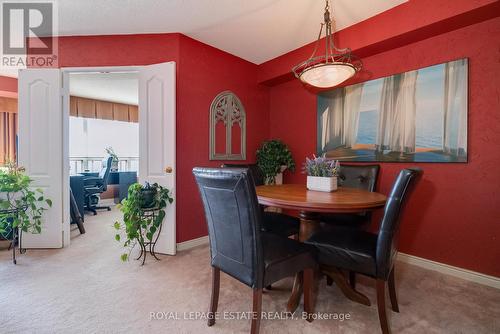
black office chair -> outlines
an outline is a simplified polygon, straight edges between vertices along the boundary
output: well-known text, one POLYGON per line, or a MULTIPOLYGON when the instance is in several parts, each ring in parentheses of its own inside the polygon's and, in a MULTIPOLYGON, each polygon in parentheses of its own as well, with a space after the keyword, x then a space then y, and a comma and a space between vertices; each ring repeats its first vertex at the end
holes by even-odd
POLYGON ((111 212, 111 208, 108 206, 98 206, 100 198, 100 194, 107 190, 111 168, 113 158, 110 156, 102 160, 102 164, 101 169, 98 176, 87 176, 84 180, 85 210, 92 212, 95 216, 98 209, 106 209, 111 212))
POLYGON ((212 271, 212 293, 208 316, 208 327, 215 324, 214 316, 217 311, 220 282, 220 271, 224 272, 253 289, 253 313, 251 329, 251 333, 259 333, 262 305, 262 291, 263 287, 300 272, 304 275, 304 309, 308 314, 307 320, 312 321, 312 284, 316 264, 313 252, 314 248, 291 239, 278 236, 261 230, 261 212, 258 202, 251 172, 247 169, 225 168, 216 169, 200 168, 194 168, 193 173, 197 182, 204 207, 209 234, 212 271))
POLYGON ((374 234, 363 230, 339 228, 328 232, 322 231, 314 234, 305 242, 316 247, 318 251, 318 261, 328 276, 328 268, 333 267, 355 272, 372 277, 376 279, 378 313, 383 334, 391 332, 387 319, 385 307, 385 284, 388 283, 391 304, 394 312, 399 312, 395 289, 394 268, 394 263, 397 253, 398 232, 400 223, 400 217, 412 189, 422 173, 419 168, 408 168, 401 171, 394 184, 386 203, 378 234, 374 234))
MULTIPOLYGON (((286 237, 294 236, 297 240, 300 226, 300 219, 292 216, 277 212, 264 211, 264 207, 260 207, 262 208, 261 216, 262 214, 262 229, 264 231, 286 237)), ((247 168, 252 175, 255 186, 264 185, 264 175, 257 164, 224 164, 223 167, 236 168, 247 168)))

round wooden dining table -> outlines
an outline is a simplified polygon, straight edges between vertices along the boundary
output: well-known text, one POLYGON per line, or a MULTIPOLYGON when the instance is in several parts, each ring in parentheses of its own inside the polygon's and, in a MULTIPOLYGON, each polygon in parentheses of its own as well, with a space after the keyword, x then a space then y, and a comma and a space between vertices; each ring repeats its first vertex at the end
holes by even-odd
MULTIPOLYGON (((356 213, 370 211, 384 207, 386 200, 386 196, 382 194, 354 188, 340 187, 335 192, 324 192, 308 190, 304 184, 284 184, 282 185, 266 185, 256 187, 259 204, 267 206, 299 211, 300 222, 299 241, 303 242, 308 239, 311 235, 320 229, 319 213, 356 213)), ((344 294, 350 299, 368 306, 370 303, 367 297, 350 287, 341 271, 332 268, 329 274, 344 294)), ((296 275, 293 288, 287 306, 287 310, 292 313, 298 307, 302 293, 303 288, 301 275, 296 275)))

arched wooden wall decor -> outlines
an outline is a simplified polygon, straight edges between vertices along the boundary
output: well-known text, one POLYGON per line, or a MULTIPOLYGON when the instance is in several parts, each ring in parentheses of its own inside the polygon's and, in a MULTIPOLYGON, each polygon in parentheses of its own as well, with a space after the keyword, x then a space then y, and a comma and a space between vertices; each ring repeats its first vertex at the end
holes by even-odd
POLYGON ((210 160, 246 160, 246 114, 243 105, 237 96, 233 93, 229 91, 224 91, 216 96, 211 105, 210 110, 210 160))

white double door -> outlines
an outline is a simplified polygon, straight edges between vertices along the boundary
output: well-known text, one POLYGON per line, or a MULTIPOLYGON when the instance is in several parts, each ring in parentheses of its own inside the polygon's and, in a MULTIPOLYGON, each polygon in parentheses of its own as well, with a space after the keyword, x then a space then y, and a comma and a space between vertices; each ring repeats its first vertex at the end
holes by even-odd
MULTIPOLYGON (((25 248, 56 248, 67 247, 70 241, 69 186, 69 102, 68 71, 57 69, 27 69, 19 72, 19 114, 18 155, 19 165, 25 167, 27 173, 33 180, 34 188, 41 188, 53 204, 44 214, 41 234, 24 233, 22 241, 25 248)), ((176 145, 175 124, 176 103, 175 80, 175 62, 134 67, 139 74, 139 182, 157 183, 172 190, 175 198, 176 175, 175 152, 176 145)), ((157 252, 174 255, 176 250, 175 226, 176 213, 175 199, 173 204, 168 207, 160 236, 156 248, 157 252)), ((110 70, 120 71, 119 67, 110 70)))

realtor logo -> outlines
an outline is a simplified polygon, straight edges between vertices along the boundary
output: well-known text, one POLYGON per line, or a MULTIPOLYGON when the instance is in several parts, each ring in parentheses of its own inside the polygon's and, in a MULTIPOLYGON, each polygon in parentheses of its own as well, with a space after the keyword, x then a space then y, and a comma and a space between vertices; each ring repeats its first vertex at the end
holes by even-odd
POLYGON ((56 26, 55 5, 53 1, 27 2, 1 1, 2 16, 2 35, 2 52, 1 67, 6 68, 49 67, 57 67, 57 39, 54 38, 56 31, 56 26))

